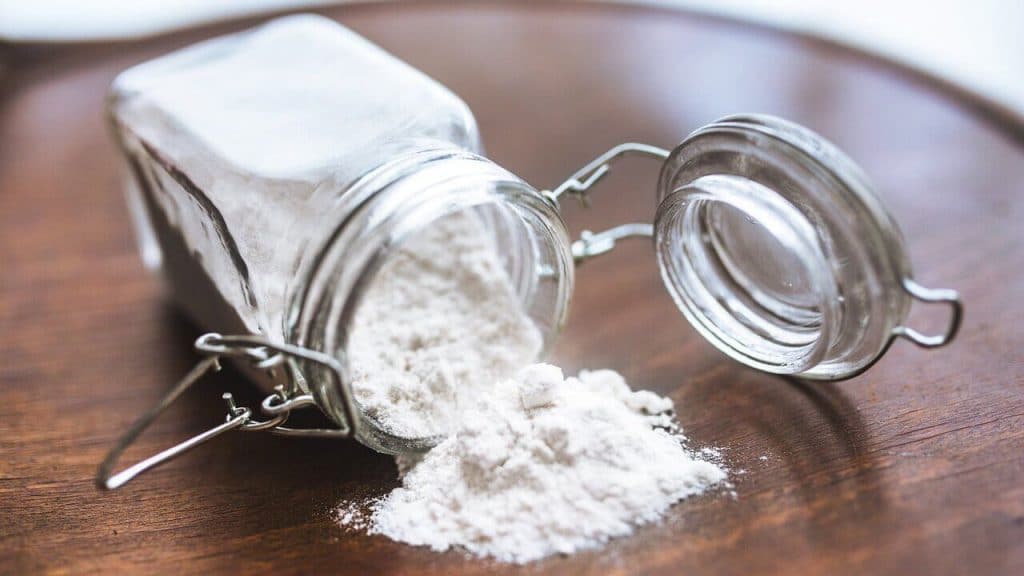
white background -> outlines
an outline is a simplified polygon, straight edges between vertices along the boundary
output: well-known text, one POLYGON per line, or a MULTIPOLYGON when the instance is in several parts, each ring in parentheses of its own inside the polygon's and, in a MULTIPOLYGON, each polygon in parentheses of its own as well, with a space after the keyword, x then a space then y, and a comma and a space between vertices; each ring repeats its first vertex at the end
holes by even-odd
MULTIPOLYGON (((642 3, 673 5, 752 20, 828 37, 894 58, 960 84, 1024 116, 1024 0, 624 0, 642 3)), ((144 35, 216 19, 274 9, 332 3, 328 0, 29 0, 0 0, 0 38, 15 41, 52 41, 91 40, 144 35)))

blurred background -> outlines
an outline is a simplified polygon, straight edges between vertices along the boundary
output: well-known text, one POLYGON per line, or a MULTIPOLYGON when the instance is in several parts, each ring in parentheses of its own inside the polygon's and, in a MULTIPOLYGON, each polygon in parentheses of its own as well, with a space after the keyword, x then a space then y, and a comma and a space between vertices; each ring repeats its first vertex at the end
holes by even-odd
MULTIPOLYGON (((742 19, 837 41, 900 62, 968 90, 1020 118, 1024 112, 1024 1, 1008 0, 622 0, 626 2, 675 6, 723 17, 742 19)), ((95 41, 151 35, 213 21, 274 11, 342 3, 328 0, 177 0, 162 2, 141 2, 134 0, 34 0, 0 0, 0 39, 11 42, 52 43, 95 41)))

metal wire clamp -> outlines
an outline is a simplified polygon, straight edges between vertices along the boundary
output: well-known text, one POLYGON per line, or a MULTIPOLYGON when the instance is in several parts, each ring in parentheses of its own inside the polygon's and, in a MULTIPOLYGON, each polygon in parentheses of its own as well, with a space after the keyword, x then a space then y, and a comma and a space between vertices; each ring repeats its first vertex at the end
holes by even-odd
POLYGON ((266 431, 287 436, 350 437, 358 424, 358 417, 350 387, 343 377, 341 367, 332 356, 297 346, 274 343, 262 337, 249 335, 225 336, 214 333, 207 333, 197 339, 193 347, 205 356, 151 408, 141 415, 119 439, 100 465, 95 479, 98 487, 109 490, 118 488, 145 471, 164 463, 195 447, 231 430, 252 431, 266 431), (248 361, 257 369, 272 371, 283 365, 288 372, 287 385, 280 385, 261 402, 260 410, 268 419, 256 420, 250 408, 237 406, 231 393, 222 394, 228 410, 223 423, 115 473, 113 469, 121 455, 159 415, 183 393, 206 375, 220 369, 220 357, 239 357, 248 361), (317 363, 329 369, 343 389, 345 423, 336 429, 297 429, 284 426, 292 411, 316 405, 314 398, 304 391, 304 379, 296 363, 296 359, 317 363))
MULTIPOLYGON (((561 184, 552 190, 545 190, 540 193, 556 208, 559 208, 559 198, 565 194, 575 196, 585 208, 590 206, 589 192, 610 170, 614 161, 627 156, 642 156, 664 161, 669 155, 671 151, 658 147, 640 143, 627 142, 618 145, 603 153, 575 172, 561 184)), ((574 241, 571 248, 574 261, 578 264, 592 257, 606 253, 615 247, 617 240, 632 237, 653 237, 653 225, 649 223, 627 223, 596 233, 584 229, 579 240, 574 241)))

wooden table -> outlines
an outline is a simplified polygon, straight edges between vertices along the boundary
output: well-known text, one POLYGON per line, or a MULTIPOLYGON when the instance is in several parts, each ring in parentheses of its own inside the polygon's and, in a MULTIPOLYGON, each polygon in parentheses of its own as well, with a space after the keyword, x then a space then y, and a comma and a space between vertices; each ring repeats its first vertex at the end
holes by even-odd
MULTIPOLYGON (((456 90, 476 112, 491 157, 538 186, 549 186, 612 144, 632 139, 671 146, 694 128, 729 112, 762 111, 789 117, 828 136, 862 163, 901 223, 921 283, 961 289, 968 310, 961 334, 951 347, 929 353, 900 341, 868 374, 836 384, 791 382, 740 367, 714 350, 687 325, 662 288, 649 244, 633 243, 580 269, 573 318, 554 359, 570 368, 609 365, 635 383, 672 396, 693 445, 722 447, 737 496, 717 493, 689 500, 673 508, 666 521, 595 551, 520 568, 419 549, 338 528, 331 509, 345 498, 383 494, 397 483, 391 460, 354 444, 232 433, 110 494, 93 488, 94 469, 117 435, 195 360, 189 345, 198 332, 171 310, 136 255, 120 188, 119 161, 103 123, 104 90, 119 69, 237 25, 216 27, 135 44, 63 49, 5 49, 11 67, 0 87, 0 572, 96 572, 459 573, 837 573, 1024 574, 1024 191, 1024 128, 1005 114, 891 65, 816 41, 664 10, 596 5, 415 5, 345 6, 327 12, 456 90)), ((639 160, 616 169, 590 211, 566 203, 567 218, 576 231, 653 216, 655 168, 639 160)), ((228 388, 249 402, 255 393, 230 373, 188 394, 126 456, 130 459, 149 454, 223 418, 219 393, 228 388)), ((943 321, 938 310, 914 309, 914 324, 935 328, 943 321)))

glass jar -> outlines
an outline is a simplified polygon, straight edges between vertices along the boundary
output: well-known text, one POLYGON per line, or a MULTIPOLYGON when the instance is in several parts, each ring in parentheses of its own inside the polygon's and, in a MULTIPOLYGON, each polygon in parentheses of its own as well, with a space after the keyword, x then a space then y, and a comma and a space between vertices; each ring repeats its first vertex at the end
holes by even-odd
MULTIPOLYGON (((258 334, 271 342, 291 344, 343 357, 349 322, 362 289, 390 250, 425 225, 455 211, 471 210, 485 221, 526 311, 549 344, 565 320, 574 272, 567 233, 552 204, 525 182, 478 154, 481 145, 473 116, 463 101, 439 84, 332 21, 313 15, 278 19, 256 30, 209 41, 123 72, 114 83, 109 104, 113 123, 132 170, 130 193, 146 260, 161 272, 177 302, 200 326, 226 334, 258 334)), ((320 363, 302 366, 304 388, 341 421, 346 392, 339 390, 320 363)), ((388 452, 406 451, 409 438, 397 441, 365 417, 354 430, 359 441, 388 452)), ((267 384, 265 370, 250 370, 252 377, 267 384)), ((343 380, 349 367, 342 361, 343 380)))
POLYGON ((573 284, 574 264, 612 249, 619 238, 652 235, 664 281, 681 311, 700 333, 732 358, 764 371, 822 379, 847 378, 868 368, 898 335, 927 347, 948 343, 959 325, 960 305, 956 292, 927 290, 913 283, 899 230, 854 164, 815 133, 768 116, 733 116, 698 129, 672 151, 641 144, 623 144, 603 154, 553 190, 538 190, 482 156, 475 122, 467 106, 447 89, 334 22, 313 15, 281 18, 254 30, 209 41, 127 70, 113 83, 109 107, 112 125, 130 166, 129 192, 144 261, 161 272, 175 300, 200 325, 217 332, 200 337, 196 348, 209 356, 158 407, 141 417, 101 466, 99 485, 110 488, 200 442, 229 429, 272 430, 279 433, 351 436, 374 449, 391 453, 429 450, 440 438, 407 438, 391 435, 362 413, 351 392, 346 343, 361 296, 390 253, 413 235, 454 212, 469 211, 484 221, 520 303, 550 348, 566 319, 573 284), (225 424, 115 475, 109 474, 117 457, 167 403, 225 356, 242 356, 254 378, 276 388, 260 407, 269 419, 262 421, 227 397, 229 412, 225 424), (585 196, 618 158, 628 155, 648 156, 662 162, 656 222, 625 224, 571 243, 557 207, 563 194, 585 196), (949 330, 929 338, 902 326, 913 297, 952 304, 949 330), (283 425, 291 410, 315 405, 338 429, 297 431, 283 425))

